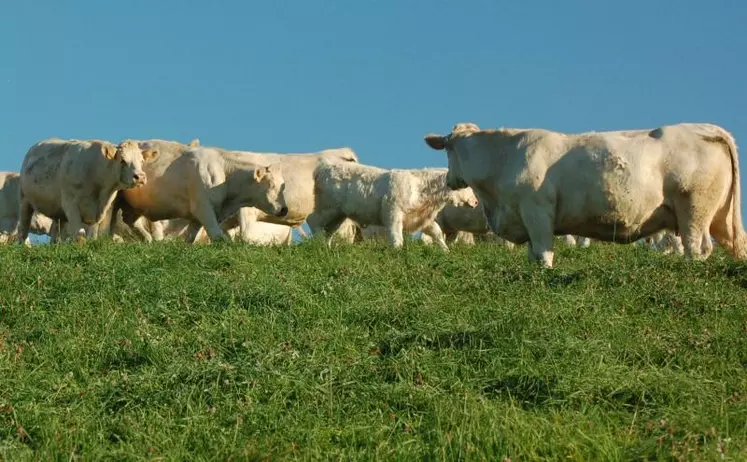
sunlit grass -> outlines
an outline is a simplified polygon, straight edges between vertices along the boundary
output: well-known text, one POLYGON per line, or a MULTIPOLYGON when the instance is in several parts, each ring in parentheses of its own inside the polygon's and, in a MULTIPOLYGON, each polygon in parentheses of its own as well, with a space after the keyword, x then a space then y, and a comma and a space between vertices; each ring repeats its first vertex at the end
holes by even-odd
POLYGON ((456 247, 448 254, 412 241, 400 252, 374 242, 328 249, 314 240, 286 248, 258 248, 241 245, 122 244, 99 241, 90 244, 0 248, 0 457, 8 460, 65 459, 77 455, 89 460, 162 457, 168 460, 320 459, 479 460, 628 460, 632 459, 743 460, 747 457, 747 266, 718 252, 704 264, 629 246, 595 244, 591 249, 559 248, 555 270, 543 270, 527 262, 524 249, 511 252, 499 246, 456 247))

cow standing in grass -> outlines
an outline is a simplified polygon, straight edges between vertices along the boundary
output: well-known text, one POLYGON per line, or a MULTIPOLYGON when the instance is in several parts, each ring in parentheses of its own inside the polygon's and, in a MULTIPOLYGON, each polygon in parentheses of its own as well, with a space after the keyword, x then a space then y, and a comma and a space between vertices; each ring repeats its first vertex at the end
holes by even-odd
POLYGON ((450 190, 446 184, 447 169, 406 170, 402 169, 388 170, 361 164, 346 163, 342 164, 327 164, 317 169, 315 190, 316 202, 316 212, 314 217, 309 217, 308 223, 314 235, 325 234, 329 237, 347 219, 351 219, 363 227, 375 225, 386 227, 390 245, 400 248, 403 244, 403 232, 412 233, 421 231, 432 237, 442 249, 448 250, 443 234, 435 219, 438 212, 448 203, 463 205, 471 203, 473 207, 477 206, 474 196, 450 190))
POLYGON ((553 234, 574 234, 606 241, 629 243, 664 229, 673 230, 682 235, 686 255, 693 258, 708 258, 713 248, 709 233, 739 259, 747 258, 747 241, 741 220, 738 157, 735 142, 726 129, 710 124, 679 124, 647 130, 568 134, 538 129, 513 129, 481 130, 472 123, 456 124, 448 135, 427 135, 424 140, 433 149, 446 150, 449 164, 448 185, 456 190, 470 185, 483 204, 490 227, 499 235, 517 243, 528 242, 529 258, 553 267, 553 234))
MULTIPOLYGON (((0 172, 0 243, 6 243, 14 241, 16 237, 16 233, 20 213, 19 208, 19 195, 20 175, 16 172, 0 172)), ((38 213, 34 213, 31 220, 29 228, 30 233, 42 235, 50 235, 55 222, 50 218, 38 213)))
POLYGON ((97 237, 99 224, 110 208, 118 190, 142 187, 148 179, 143 168, 157 157, 157 149, 140 149, 137 143, 128 140, 116 145, 103 141, 64 140, 55 138, 42 141, 31 147, 24 158, 20 172, 18 242, 26 242, 34 212, 43 214, 52 219, 66 223, 67 235, 73 237, 97 237))

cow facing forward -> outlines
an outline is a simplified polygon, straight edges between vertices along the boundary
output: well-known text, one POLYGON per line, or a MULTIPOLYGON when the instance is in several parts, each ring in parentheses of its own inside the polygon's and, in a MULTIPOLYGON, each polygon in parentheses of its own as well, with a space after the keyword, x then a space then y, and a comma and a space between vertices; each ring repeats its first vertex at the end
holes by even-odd
POLYGON ((515 243, 529 242, 529 260, 538 260, 548 267, 553 265, 553 234, 573 234, 608 241, 629 243, 663 229, 674 230, 682 235, 686 254, 692 258, 708 258, 713 248, 708 232, 738 258, 747 258, 747 242, 741 220, 738 157, 735 143, 731 135, 721 127, 709 124, 680 124, 645 130, 568 134, 539 129, 510 129, 482 130, 472 123, 456 124, 447 136, 429 134, 424 139, 432 149, 447 151, 449 168, 447 183, 454 189, 470 186, 483 204, 488 222, 495 233, 515 243))
POLYGON ((393 247, 401 247, 403 243, 403 232, 414 233, 421 230, 433 238, 443 250, 448 250, 443 233, 435 220, 437 213, 448 203, 459 205, 470 204, 471 208, 478 205, 472 192, 452 191, 446 184, 447 169, 406 170, 402 169, 389 170, 356 163, 340 163, 332 165, 326 164, 317 168, 315 189, 316 203, 315 214, 307 220, 313 234, 325 232, 330 236, 348 217, 363 227, 377 225, 387 227, 389 242, 393 247))
POLYGON ((31 147, 24 158, 20 172, 19 217, 17 242, 26 242, 34 212, 40 213, 54 220, 67 221, 67 235, 72 237, 85 235, 87 224, 92 237, 96 236, 98 225, 111 205, 118 190, 140 187, 146 183, 146 177, 142 166, 157 157, 157 149, 142 149, 133 141, 125 141, 117 145, 104 141, 61 140, 56 138, 42 141, 31 147))

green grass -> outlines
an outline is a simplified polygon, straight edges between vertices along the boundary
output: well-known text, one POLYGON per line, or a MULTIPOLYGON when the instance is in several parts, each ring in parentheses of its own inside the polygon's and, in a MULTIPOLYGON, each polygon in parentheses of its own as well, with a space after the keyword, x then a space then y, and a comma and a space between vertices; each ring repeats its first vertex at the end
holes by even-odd
POLYGON ((328 249, 314 241, 287 248, 257 248, 239 245, 122 244, 99 241, 81 246, 0 247, 0 460, 67 460, 78 455, 86 460, 289 460, 561 460, 747 460, 747 265, 716 252, 707 262, 692 262, 631 246, 594 244, 589 250, 559 247, 553 271, 528 264, 524 248, 511 252, 499 246, 455 247, 449 255, 412 241, 404 251, 394 251, 377 242, 328 249))

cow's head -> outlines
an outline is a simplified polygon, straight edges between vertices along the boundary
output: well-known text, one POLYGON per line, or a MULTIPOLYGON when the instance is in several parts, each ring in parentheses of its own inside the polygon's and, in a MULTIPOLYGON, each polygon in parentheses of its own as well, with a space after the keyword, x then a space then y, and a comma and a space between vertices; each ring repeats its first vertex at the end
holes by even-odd
POLYGON ((457 207, 476 208, 478 207, 479 203, 478 199, 470 187, 466 187, 464 188, 455 190, 451 192, 451 204, 457 207))
POLYGON ((265 167, 257 167, 254 171, 254 179, 259 187, 258 192, 255 196, 256 207, 265 212, 280 217, 285 217, 288 213, 288 209, 285 197, 285 183, 283 178, 281 165, 276 163, 265 167))
POLYGON ((436 150, 446 150, 448 159, 448 171, 446 181, 448 187, 454 190, 462 189, 468 186, 462 175, 462 170, 458 154, 457 143, 460 139, 473 133, 480 131, 479 127, 475 124, 471 123, 459 123, 454 126, 448 135, 429 134, 425 136, 425 141, 427 145, 436 150))
POLYGON ((107 143, 102 146, 104 155, 109 160, 114 163, 114 168, 119 170, 119 182, 125 188, 139 187, 146 184, 146 175, 143 169, 143 163, 151 161, 157 157, 158 151, 152 147, 146 146, 142 146, 135 142, 130 140, 125 140, 117 146, 107 143))

